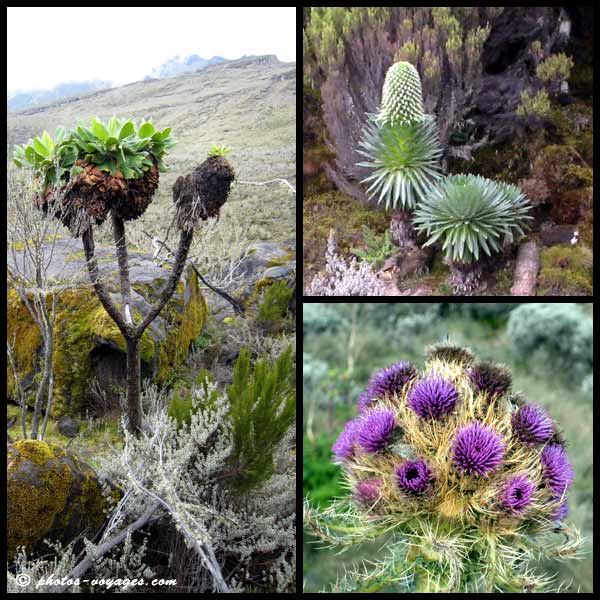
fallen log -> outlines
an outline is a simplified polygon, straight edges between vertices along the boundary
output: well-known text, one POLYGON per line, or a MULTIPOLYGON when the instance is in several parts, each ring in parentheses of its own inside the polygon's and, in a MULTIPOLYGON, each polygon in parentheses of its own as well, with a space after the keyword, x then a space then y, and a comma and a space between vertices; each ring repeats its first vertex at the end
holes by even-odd
POLYGON ((531 296, 535 295, 535 291, 537 276, 539 269, 539 249, 535 242, 531 241, 521 245, 518 252, 513 285, 511 291, 511 296, 531 296))

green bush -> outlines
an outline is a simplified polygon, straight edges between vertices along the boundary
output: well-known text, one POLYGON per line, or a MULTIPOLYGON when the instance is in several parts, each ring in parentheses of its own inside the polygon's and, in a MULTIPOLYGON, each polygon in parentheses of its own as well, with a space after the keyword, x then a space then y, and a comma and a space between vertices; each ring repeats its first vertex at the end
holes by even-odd
POLYGON ((397 252, 398 248, 392 243, 391 236, 389 229, 384 232, 383 235, 379 235, 370 229, 367 225, 363 225, 363 239, 366 247, 365 249, 353 248, 351 252, 364 261, 371 263, 375 269, 380 269, 388 258, 397 252))
POLYGON ((541 118, 544 118, 549 116, 551 109, 548 93, 544 90, 540 90, 534 95, 530 94, 530 90, 524 90, 521 94, 521 101, 515 113, 519 116, 537 116, 541 118))
POLYGON ((342 494, 340 483, 340 468, 331 461, 331 448, 333 441, 325 434, 321 434, 311 442, 305 435, 303 439, 303 494, 310 496, 312 503, 324 506, 334 497, 342 494))
POLYGON ((347 325, 347 320, 337 312, 334 307, 327 306, 326 304, 314 303, 304 304, 303 311, 303 335, 317 334, 328 330, 333 331, 340 329, 347 325))
POLYGON ((267 287, 263 299, 259 306, 258 321, 261 323, 269 323, 278 321, 285 317, 291 299, 294 292, 293 288, 288 287, 286 281, 276 281, 267 287))
POLYGON ((234 367, 232 384, 227 389, 230 402, 230 414, 233 425, 234 460, 236 469, 239 473, 236 481, 240 490, 246 491, 255 487, 269 478, 274 473, 273 452, 296 419, 295 372, 292 350, 290 345, 271 365, 266 359, 257 360, 252 369, 250 350, 242 347, 234 367))
POLYGON ((518 303, 463 303, 459 304, 448 304, 449 311, 464 317, 486 322, 495 327, 505 324, 511 312, 521 304, 518 303))
POLYGON ((204 393, 204 400, 203 407, 215 405, 219 392, 215 389, 209 390, 209 383, 213 381, 212 375, 205 369, 201 369, 196 379, 196 386, 189 386, 181 382, 176 383, 174 387, 171 399, 168 405, 167 412, 169 416, 177 421, 180 427, 185 423, 190 424, 192 412, 194 412, 192 399, 194 394, 202 389, 204 393))
POLYGON ((591 373, 585 377, 582 382, 581 386, 581 390, 584 395, 589 398, 593 398, 593 374, 591 373))
POLYGON ((537 349, 546 350, 550 366, 561 370, 567 380, 574 381, 582 378, 592 371, 593 363, 593 320, 586 316, 576 304, 556 304, 535 303, 522 305, 511 312, 507 332, 514 352, 521 358, 529 358, 537 349))

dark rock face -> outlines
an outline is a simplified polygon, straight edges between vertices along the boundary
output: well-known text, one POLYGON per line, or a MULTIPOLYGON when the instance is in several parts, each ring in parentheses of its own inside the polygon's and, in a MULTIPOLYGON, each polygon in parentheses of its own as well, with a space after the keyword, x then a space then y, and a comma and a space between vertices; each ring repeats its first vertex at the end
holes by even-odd
POLYGON ((487 137, 489 142, 497 144, 503 143, 524 134, 524 123, 514 113, 520 102, 521 92, 533 85, 536 63, 530 51, 531 42, 539 40, 545 53, 549 54, 555 45, 559 35, 559 11, 551 7, 506 7, 502 15, 495 21, 483 51, 482 60, 484 71, 481 92, 475 96, 473 108, 468 116, 475 122, 478 138, 487 137))
MULTIPOLYGON (((471 132, 463 144, 452 149, 455 155, 463 147, 467 156, 479 148, 515 140, 524 134, 527 126, 537 126, 543 123, 516 117, 515 111, 520 103, 521 93, 530 87, 536 92, 540 85, 534 75, 539 59, 531 51, 531 42, 539 40, 544 55, 564 49, 569 37, 571 11, 556 7, 505 7, 501 16, 488 20, 491 30, 481 55, 482 77, 472 85, 451 79, 444 79, 438 90, 427 89, 425 80, 423 90, 426 109, 437 116, 442 143, 447 146, 456 128, 467 122, 471 132)), ((357 39, 356 44, 361 50, 363 43, 365 59, 361 61, 356 52, 343 70, 329 75, 321 86, 323 118, 326 126, 328 143, 335 156, 335 161, 323 161, 320 167, 339 190, 363 202, 367 202, 367 196, 358 181, 368 175, 368 170, 355 164, 361 159, 356 150, 366 113, 376 111, 386 70, 393 63, 394 34, 389 34, 386 47, 382 41, 376 54, 366 42, 357 39)), ((304 115, 309 144, 311 134, 310 119, 315 113, 309 106, 304 115)), ((573 28, 574 33, 582 29, 580 25, 573 28)), ((487 20, 483 18, 479 25, 485 26, 487 20)), ((581 15, 575 14, 576 18, 581 22, 581 15)))
POLYGON ((74 437, 78 434, 79 430, 79 424, 76 420, 71 418, 67 416, 63 416, 58 420, 57 425, 59 432, 66 437, 70 438, 74 437))

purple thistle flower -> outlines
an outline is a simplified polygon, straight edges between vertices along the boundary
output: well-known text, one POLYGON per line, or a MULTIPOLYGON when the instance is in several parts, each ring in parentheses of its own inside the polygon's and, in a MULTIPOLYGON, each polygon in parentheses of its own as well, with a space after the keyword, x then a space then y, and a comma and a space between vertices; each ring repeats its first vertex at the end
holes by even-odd
POLYGON ((485 475, 496 468, 501 462, 504 454, 504 448, 501 436, 490 427, 475 422, 461 428, 457 432, 453 442, 453 459, 455 466, 467 475, 485 475))
POLYGON ((365 391, 359 396, 358 403, 358 408, 362 413, 375 399, 400 393, 407 382, 415 378, 417 374, 415 368, 408 362, 404 361, 400 361, 382 369, 373 374, 369 382, 365 391))
POLYGON ((520 441, 528 445, 543 443, 551 438, 553 434, 553 422, 542 407, 530 405, 526 405, 519 408, 512 416, 512 427, 513 431, 520 441))
POLYGON ((423 493, 433 479, 433 475, 431 470, 425 461, 420 460, 408 461, 396 468, 395 472, 398 486, 405 492, 411 494, 419 494, 423 493))
POLYGON ((547 445, 543 450, 541 454, 541 461, 543 466, 545 478, 550 488, 554 491, 557 496, 562 496, 566 489, 573 481, 574 475, 572 467, 568 459, 565 449, 559 445, 547 445))
POLYGON ((498 396, 502 395, 508 391, 512 383, 512 378, 510 372, 505 367, 489 362, 480 362, 468 370, 467 373, 476 391, 479 392, 485 391, 491 396, 498 396))
POLYGON ((336 461, 340 461, 351 458, 354 453, 354 445, 358 431, 359 425, 359 420, 356 419, 348 421, 335 442, 332 447, 332 451, 335 456, 336 461))
POLYGON ((560 505, 553 514, 553 518, 558 521, 561 521, 565 519, 567 515, 569 510, 568 500, 569 499, 565 498, 560 505))
POLYGON ((512 512, 521 513, 525 507, 529 504, 535 490, 535 485, 524 475, 516 475, 507 481, 500 499, 502 505, 512 512))
POLYGON ((429 377, 418 382, 412 390, 408 399, 408 403, 411 409, 421 418, 437 418, 452 411, 458 399, 458 394, 452 383, 432 373, 429 377))
POLYGON ((395 426, 395 415, 392 410, 384 409, 374 409, 362 417, 359 421, 359 427, 356 440, 359 444, 366 452, 371 453, 377 452, 384 448, 391 438, 393 430, 395 426))
POLYGON ((358 484, 355 491, 355 497, 357 501, 364 505, 369 505, 374 503, 379 497, 380 493, 380 489, 383 483, 383 480, 379 478, 371 478, 358 484))

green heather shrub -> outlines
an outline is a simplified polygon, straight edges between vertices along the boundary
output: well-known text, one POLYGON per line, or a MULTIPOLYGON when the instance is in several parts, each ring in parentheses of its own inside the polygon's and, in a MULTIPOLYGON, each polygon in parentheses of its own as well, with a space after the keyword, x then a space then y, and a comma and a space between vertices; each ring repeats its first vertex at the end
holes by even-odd
POLYGON ((258 321, 261 323, 267 323, 277 321, 284 317, 288 309, 289 303, 292 297, 294 290, 288 286, 286 281, 281 280, 273 283, 267 287, 262 301, 259 306, 258 321))
POLYGON ((517 356, 523 359, 530 357, 533 352, 539 349, 545 350, 551 366, 561 370, 567 380, 578 380, 590 373, 593 367, 593 321, 575 304, 558 304, 535 303, 531 304, 523 304, 511 312, 507 330, 513 349, 517 356))
POLYGON ((207 370, 202 367, 196 379, 196 385, 191 388, 179 381, 174 387, 171 399, 167 408, 167 415, 178 422, 179 428, 185 423, 190 424, 192 412, 195 412, 193 406, 193 396, 199 392, 202 392, 203 402, 201 408, 214 407, 217 399, 218 393, 216 389, 211 389, 209 384, 213 382, 212 374, 207 370))
POLYGON ((569 78, 571 69, 574 65, 573 60, 565 55, 564 53, 559 53, 548 57, 537 66, 536 73, 537 77, 542 80, 548 82, 554 80, 565 80, 569 78))
POLYGON ((291 345, 270 365, 266 359, 257 360, 252 369, 250 350, 242 347, 234 367, 232 383, 227 389, 230 405, 230 415, 233 426, 233 453, 234 463, 241 472, 235 483, 241 491, 245 491, 254 488, 269 478, 274 473, 273 453, 294 421, 296 416, 295 371, 291 345))
POLYGON ((524 90, 521 94, 521 101, 519 106, 516 111, 517 116, 536 116, 544 118, 549 116, 551 108, 548 93, 544 90, 540 90, 534 95, 530 94, 530 90, 524 90))
POLYGON ((375 269, 379 269, 390 256, 397 252, 397 247, 392 243, 390 231, 386 230, 383 235, 378 235, 365 224, 362 228, 363 237, 366 247, 365 249, 352 249, 352 253, 364 261, 371 263, 375 269))

